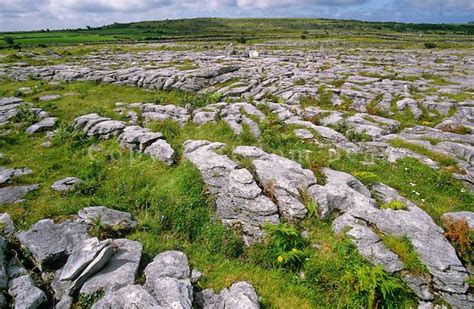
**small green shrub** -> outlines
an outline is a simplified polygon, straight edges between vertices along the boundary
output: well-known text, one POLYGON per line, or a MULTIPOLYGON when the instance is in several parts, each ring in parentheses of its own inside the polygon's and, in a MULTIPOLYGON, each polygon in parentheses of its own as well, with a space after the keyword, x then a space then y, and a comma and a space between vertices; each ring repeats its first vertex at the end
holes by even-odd
POLYGON ((380 206, 380 208, 385 209, 403 210, 407 209, 407 207, 405 203, 401 201, 397 200, 392 200, 391 202, 385 203, 380 206))
POLYGON ((364 142, 371 141, 372 138, 367 134, 364 132, 358 132, 352 129, 348 129, 346 133, 346 137, 352 142, 364 142))
POLYGON ((425 42, 427 43, 424 43, 425 48, 430 49, 436 48, 437 46, 437 44, 429 42, 425 42))
POLYGON ((304 78, 300 78, 294 81, 294 85, 305 85, 306 83, 305 79, 304 78))
POLYGON ((421 276, 428 273, 426 266, 421 262, 418 255, 414 250, 413 246, 408 238, 404 237, 399 237, 388 235, 380 235, 382 240, 384 244, 400 258, 404 264, 405 268, 412 274, 421 276))
POLYGON ((380 181, 379 176, 371 172, 368 172, 362 171, 360 172, 355 172, 354 171, 353 176, 357 178, 363 183, 367 185, 373 184, 380 181))
POLYGON ((243 34, 241 36, 237 38, 237 42, 241 44, 246 44, 247 40, 243 34))
POLYGON ((13 119, 14 122, 27 124, 35 122, 37 120, 37 116, 34 111, 31 110, 28 106, 22 105, 17 109, 17 111, 13 119))

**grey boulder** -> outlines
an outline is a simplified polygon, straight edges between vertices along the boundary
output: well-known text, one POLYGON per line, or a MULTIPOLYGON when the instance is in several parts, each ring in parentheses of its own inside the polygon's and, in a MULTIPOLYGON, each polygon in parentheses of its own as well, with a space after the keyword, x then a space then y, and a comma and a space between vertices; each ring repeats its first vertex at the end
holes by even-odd
POLYGON ((64 260, 72 253, 73 249, 80 245, 82 241, 89 237, 87 233, 87 225, 79 222, 67 221, 60 223, 55 223, 50 219, 45 219, 37 222, 28 230, 17 233, 17 237, 21 245, 31 254, 34 261, 40 270, 51 269, 56 269, 61 267, 64 260))
POLYGON ((74 177, 66 177, 68 178, 61 179, 55 182, 51 185, 51 189, 58 192, 68 192, 74 190, 75 187, 83 181, 78 178, 74 177))
POLYGON ((135 281, 141 257, 142 249, 142 244, 138 242, 125 239, 117 239, 113 241, 116 246, 116 252, 108 261, 104 268, 86 281, 82 286, 80 290, 80 294, 85 296, 92 295, 97 292, 103 290, 106 294, 108 293, 134 283, 135 281))
POLYGON ((165 307, 160 306, 155 298, 146 290, 142 286, 138 285, 128 285, 120 289, 109 293, 108 293, 100 300, 92 306, 92 309, 160 309, 164 309, 165 307))
POLYGON ((197 304, 199 308, 208 309, 218 308, 221 309, 243 309, 241 308, 250 309, 256 309, 260 308, 259 299, 253 287, 248 282, 236 282, 229 289, 224 289, 217 295, 210 289, 205 290, 197 294, 197 304))
POLYGON ((29 275, 24 275, 13 279, 9 281, 8 287, 8 291, 14 300, 14 309, 35 309, 47 301, 46 295, 43 291, 36 287, 32 279, 29 275))
POLYGON ((32 185, 25 185, 6 187, 0 188, 0 205, 4 204, 17 203, 22 202, 24 197, 30 192, 37 190, 40 186, 38 184, 34 184, 32 185))
POLYGON ((131 214, 129 213, 112 209, 102 206, 96 206, 92 207, 88 207, 83 209, 78 212, 78 216, 80 220, 86 223, 91 225, 96 223, 97 221, 106 226, 112 229, 117 231, 124 230, 130 230, 136 227, 137 221, 133 219, 131 214))
POLYGON ((35 133, 42 132, 53 129, 56 125, 58 119, 55 117, 48 117, 32 125, 25 130, 26 133, 31 134, 35 133))
POLYGON ((193 294, 193 290, 190 279, 190 271, 187 258, 184 253, 177 251, 168 251, 157 255, 152 262, 145 269, 146 282, 144 287, 154 296, 160 306, 167 308, 179 308, 188 309, 192 308, 193 294))

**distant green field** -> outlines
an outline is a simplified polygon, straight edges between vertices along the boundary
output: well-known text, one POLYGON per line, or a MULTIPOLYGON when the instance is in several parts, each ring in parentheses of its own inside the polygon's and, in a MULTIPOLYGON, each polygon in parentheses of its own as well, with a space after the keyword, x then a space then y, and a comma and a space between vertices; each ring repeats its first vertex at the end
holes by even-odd
POLYGON ((349 20, 307 19, 286 18, 282 19, 232 19, 210 18, 198 18, 194 19, 187 19, 152 21, 122 24, 118 23, 96 28, 54 31, 45 30, 33 32, 22 32, 0 33, 0 48, 8 47, 3 38, 8 37, 13 38, 14 42, 23 46, 84 44, 102 42, 170 41, 191 40, 219 40, 228 41, 244 37, 248 40, 286 39, 290 38, 307 39, 321 39, 327 37, 341 36, 355 41, 368 39, 376 42, 413 41, 420 41, 419 36, 423 35, 425 40, 445 41, 448 37, 457 41, 473 43, 474 24, 413 24, 378 22, 368 22, 349 20))

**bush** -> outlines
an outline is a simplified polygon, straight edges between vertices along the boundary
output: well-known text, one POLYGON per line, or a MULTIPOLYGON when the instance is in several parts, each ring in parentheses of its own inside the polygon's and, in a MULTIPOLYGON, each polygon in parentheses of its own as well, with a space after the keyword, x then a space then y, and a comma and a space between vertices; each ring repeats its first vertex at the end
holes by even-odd
POLYGON ((425 43, 424 44, 425 48, 430 49, 436 48, 437 46, 437 44, 429 42, 425 43))
POLYGON ((36 121, 37 121, 37 116, 34 111, 30 108, 24 105, 21 105, 17 110, 17 111, 13 119, 15 121, 13 122, 28 124, 32 123, 36 121))
POLYGON ((237 42, 241 44, 246 44, 247 40, 242 34, 238 39, 237 37, 237 42))
POLYGON ((12 46, 10 45, 14 45, 14 39, 12 37, 6 36, 5 35, 4 40, 6 44, 12 46))

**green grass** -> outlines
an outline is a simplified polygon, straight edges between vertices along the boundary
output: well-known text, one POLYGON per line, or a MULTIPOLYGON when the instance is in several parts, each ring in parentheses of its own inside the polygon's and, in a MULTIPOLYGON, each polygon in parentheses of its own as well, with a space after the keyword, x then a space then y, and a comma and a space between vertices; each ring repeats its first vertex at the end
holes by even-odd
POLYGON ((410 272, 411 274, 420 276, 429 274, 426 267, 420 260, 417 254, 414 250, 411 244, 410 240, 405 237, 398 237, 387 235, 382 235, 381 237, 382 241, 390 250, 398 255, 404 264, 404 268, 410 272))
POLYGON ((389 142, 393 147, 409 149, 417 153, 425 156, 440 164, 440 166, 447 168, 455 169, 457 166, 456 160, 453 159, 443 154, 436 152, 430 150, 420 145, 410 143, 400 139, 394 139, 389 142))
POLYGON ((17 179, 16 183, 41 183, 40 190, 28 196, 26 203, 2 206, 0 210, 9 212, 19 228, 26 228, 41 218, 62 219, 89 205, 103 205, 132 213, 140 221, 137 229, 127 237, 143 242, 144 248, 144 263, 150 261, 156 254, 165 250, 182 250, 188 255, 191 265, 205 274, 198 287, 219 290, 238 280, 248 280, 256 289, 265 307, 272 308, 313 308, 326 304, 343 307, 367 304, 368 298, 361 298, 360 291, 367 289, 359 284, 352 285, 342 279, 345 275, 350 282, 363 282, 361 274, 376 272, 379 279, 375 284, 374 301, 381 304, 388 300, 400 307, 410 307, 414 302, 413 295, 405 292, 399 277, 380 273, 360 256, 350 240, 334 235, 330 221, 317 220, 314 216, 295 227, 299 233, 305 229, 309 235, 303 246, 297 248, 306 256, 298 270, 288 267, 276 267, 265 258, 273 256, 274 246, 270 241, 246 249, 234 231, 226 229, 215 217, 212 200, 205 194, 205 187, 196 168, 182 158, 182 143, 187 139, 204 139, 224 142, 229 146, 226 153, 231 153, 233 148, 239 145, 254 145, 299 162, 319 175, 321 167, 329 166, 357 175, 374 175, 422 207, 437 220, 442 212, 460 210, 472 210, 473 196, 464 190, 459 182, 443 171, 435 171, 414 160, 401 160, 394 164, 379 160, 373 165, 364 165, 363 158, 351 156, 330 157, 326 148, 302 141, 293 135, 294 126, 285 126, 263 109, 269 120, 261 125, 262 136, 259 141, 247 133, 237 137, 223 121, 197 127, 190 123, 182 127, 170 121, 150 123, 149 127, 162 133, 177 152, 178 162, 168 167, 148 157, 121 150, 116 140, 96 141, 71 130, 69 126, 75 117, 93 112, 119 119, 113 111, 116 102, 149 102, 183 105, 190 103, 195 108, 214 102, 211 96, 199 96, 177 91, 149 91, 138 88, 90 83, 67 83, 54 86, 33 80, 25 82, 0 81, 1 96, 12 96, 19 87, 28 86, 34 88, 34 93, 23 97, 60 118, 60 132, 53 141, 53 147, 45 148, 39 145, 45 140, 41 134, 27 136, 22 130, 33 120, 25 116, 21 127, 7 126, 12 131, 0 139, 0 150, 5 156, 1 163, 8 166, 33 168, 34 173, 17 179), (68 176, 77 176, 85 181, 76 192, 63 195, 54 192, 49 188, 53 182, 68 176), (388 282, 394 283, 400 297, 382 296, 379 291, 388 282), (61 98, 51 102, 37 102, 38 96, 51 93, 62 94, 61 98), (409 180, 416 182, 416 186, 409 185, 409 180))

